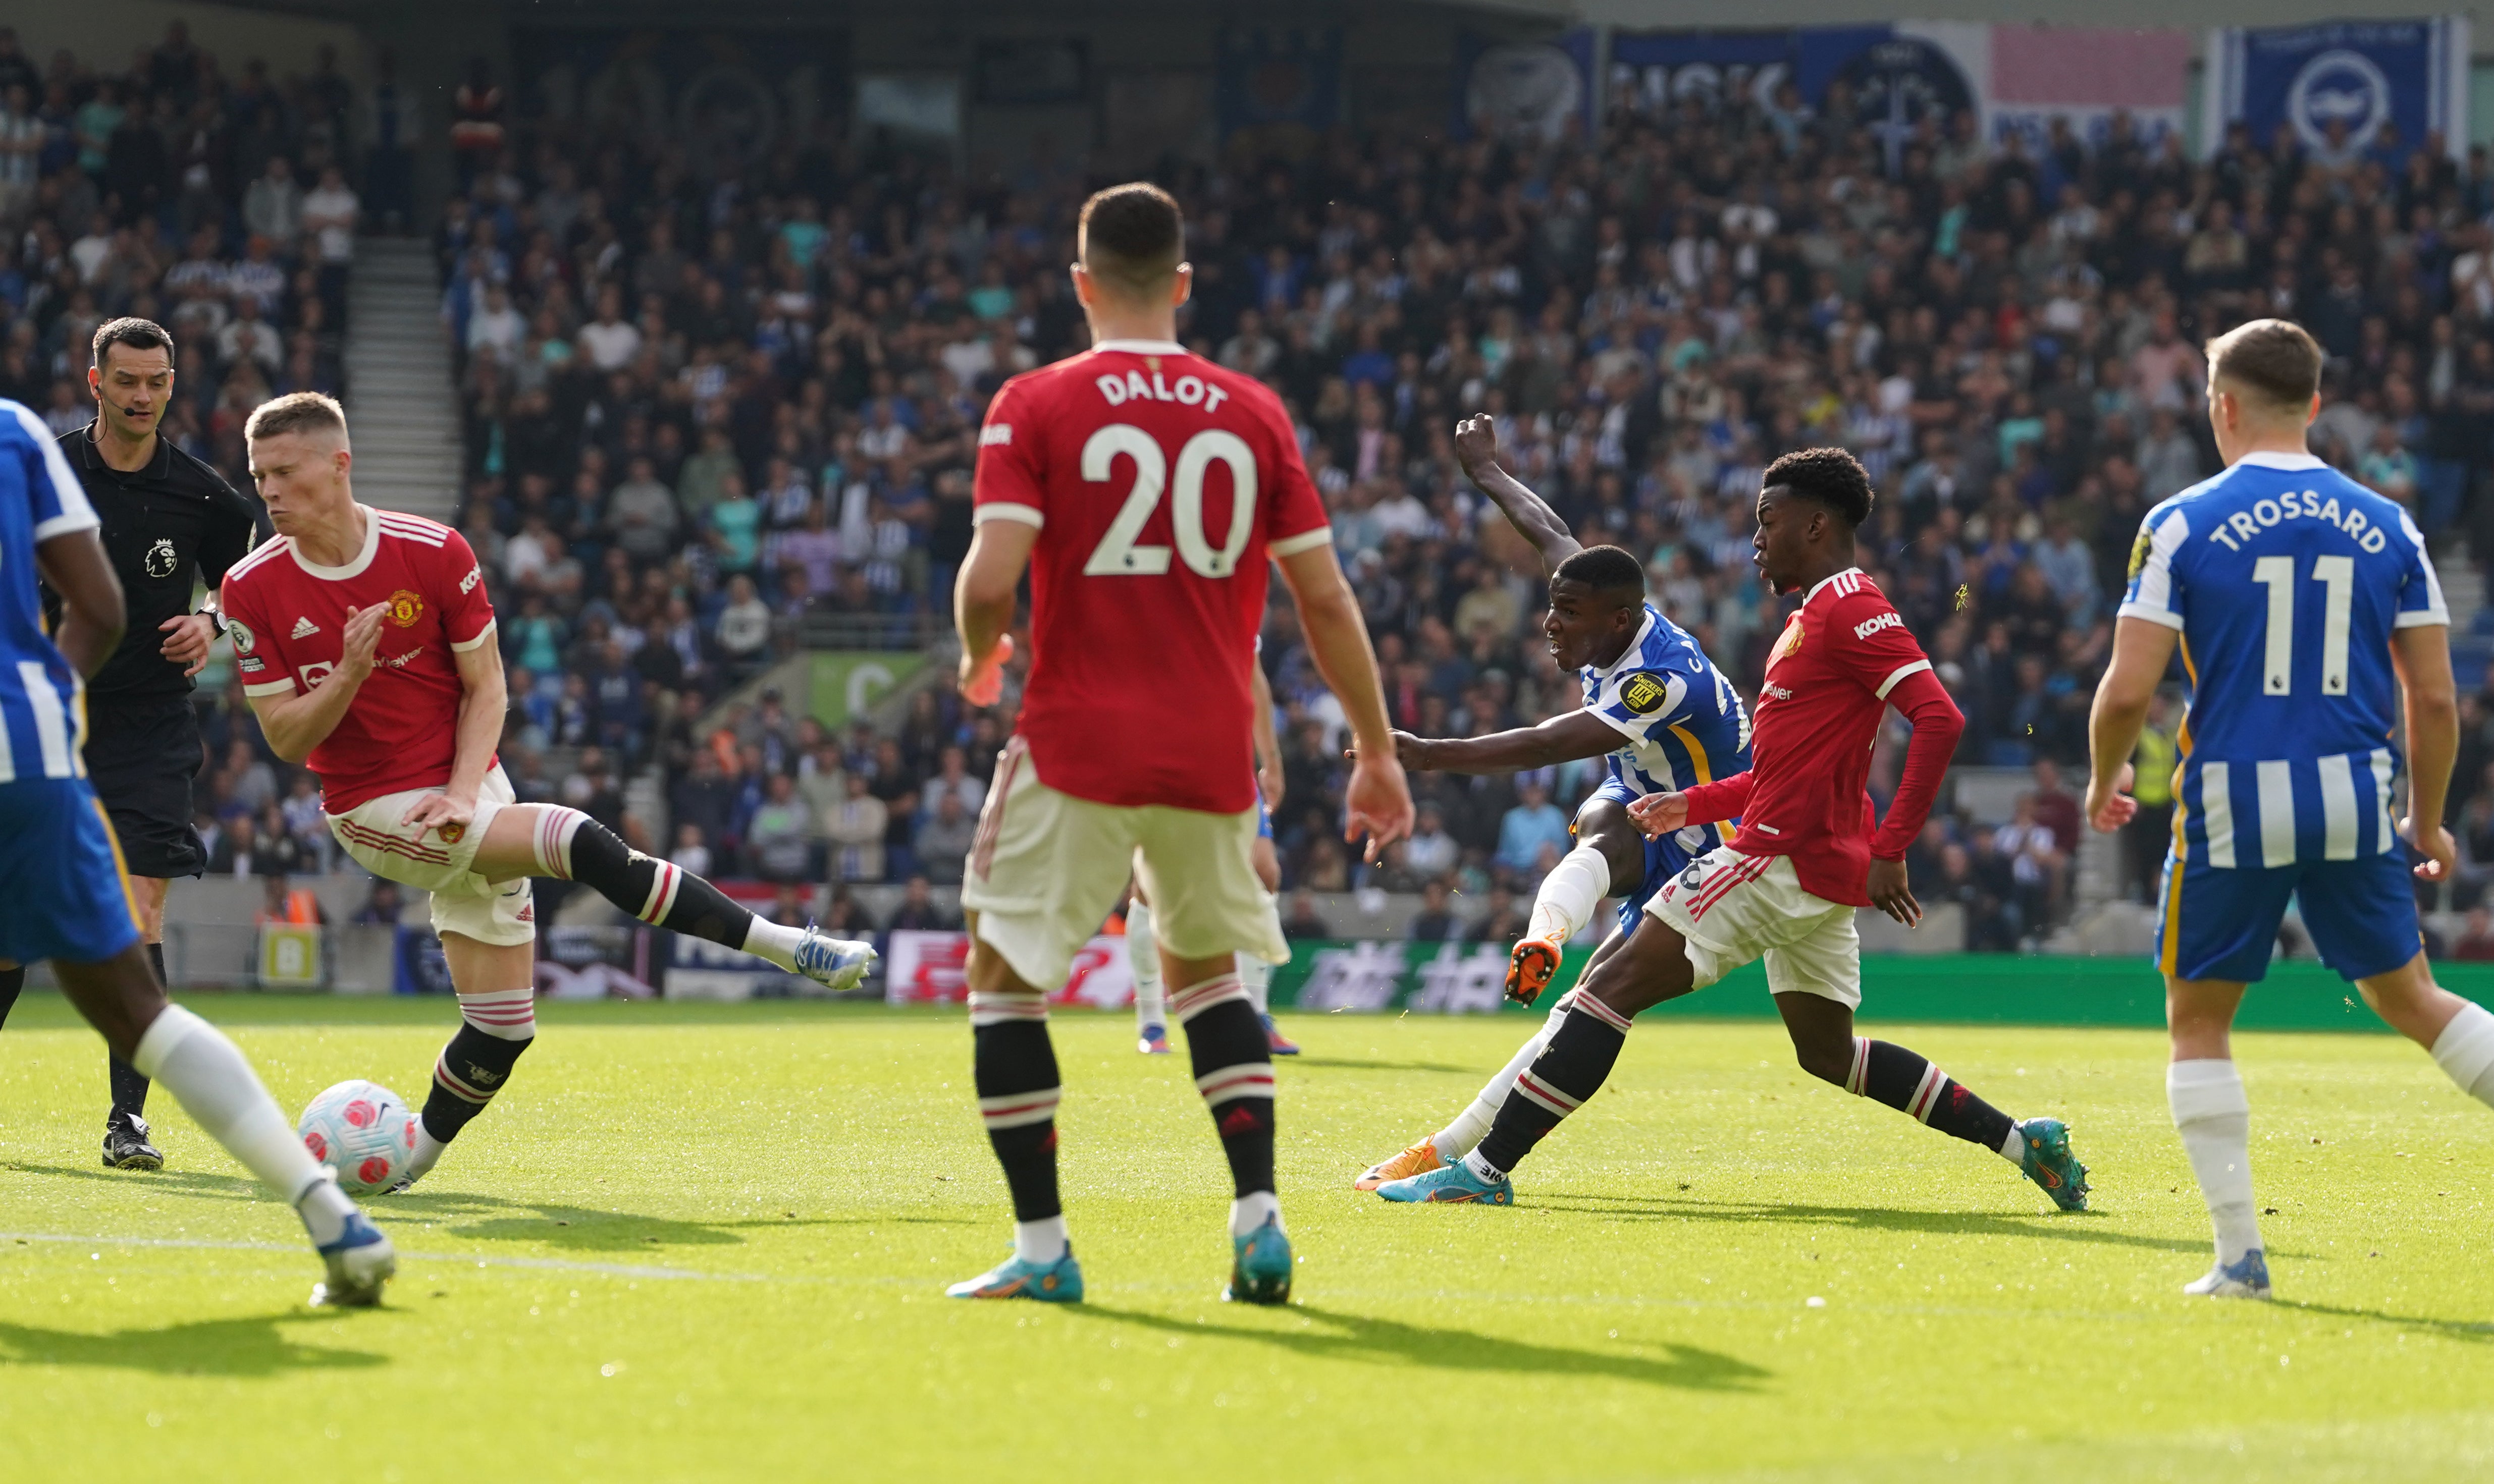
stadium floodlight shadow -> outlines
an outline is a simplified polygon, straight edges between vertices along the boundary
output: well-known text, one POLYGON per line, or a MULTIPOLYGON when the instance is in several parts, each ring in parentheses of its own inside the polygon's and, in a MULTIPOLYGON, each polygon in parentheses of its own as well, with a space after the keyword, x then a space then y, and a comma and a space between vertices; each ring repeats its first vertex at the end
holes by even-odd
MULTIPOLYGON (((2037 1214, 1969 1211, 1943 1211, 1758 1202, 1718 1202, 1582 1192, 1518 1196, 1516 1210, 1538 1208, 1635 1221, 1694 1221, 1809 1225, 1941 1235, 1999 1235, 2031 1236, 2185 1253, 2205 1253, 2206 1239, 2163 1238, 2105 1229, 2103 1212, 2037 1214)), ((2272 1248, 2272 1256, 2295 1256, 2272 1248)))
POLYGON ((1396 1061, 1302 1055, 1293 1063, 1293 1070, 1320 1068, 1370 1071, 1432 1073, 1479 1076, 1481 1069, 1476 1066, 1413 1061, 1396 1061))
POLYGON ((141 1371, 164 1375, 256 1378, 296 1371, 374 1368, 391 1364, 389 1357, 366 1351, 295 1343, 279 1326, 291 1322, 334 1323, 337 1311, 296 1311, 274 1315, 194 1321, 151 1329, 126 1329, 101 1334, 62 1330, 0 1320, 0 1368, 15 1366, 76 1367, 141 1371))
POLYGON ((1272 1345, 1308 1359, 1355 1361, 1450 1370, 1613 1379, 1676 1389, 1719 1392, 1760 1391, 1775 1373, 1730 1355, 1674 1342, 1622 1341, 1620 1353, 1536 1344, 1457 1329, 1429 1327, 1295 1303, 1272 1312, 1277 1318, 1299 1321, 1274 1326, 1196 1322, 1157 1314, 1086 1303, 1065 1307, 1069 1315, 1101 1318, 1188 1338, 1221 1338, 1272 1345))
POLYGON ((258 1203, 269 1199, 266 1189, 254 1178, 190 1170, 156 1170, 137 1174, 80 1166, 62 1166, 20 1161, 0 1161, 0 1169, 48 1177, 66 1177, 104 1183, 125 1192, 139 1188, 149 1193, 170 1194, 258 1203))

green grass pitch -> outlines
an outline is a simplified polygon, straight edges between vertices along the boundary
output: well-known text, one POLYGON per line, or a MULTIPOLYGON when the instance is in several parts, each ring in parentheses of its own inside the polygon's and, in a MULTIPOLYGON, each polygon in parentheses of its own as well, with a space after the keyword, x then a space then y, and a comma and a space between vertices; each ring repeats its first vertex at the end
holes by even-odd
MULTIPOLYGON (((1883 1027, 2013 1112, 2067 1116, 2098 1184, 2094 1215, 2059 1216, 2002 1161, 1805 1078, 1771 1022, 1643 1024, 1610 1085, 1524 1169, 1514 1209, 1392 1207, 1347 1188, 1354 1171, 1438 1125, 1532 1027, 1529 1019, 1294 1017, 1308 1055, 1283 1070, 1283 1194, 1302 1263, 1294 1305, 1275 1312, 1222 1304, 1226 1175, 1183 1060, 1137 1057, 1125 1016, 1060 1015, 1065 1186, 1090 1304, 953 1303, 939 1289, 998 1257, 1009 1230, 1004 1194, 971 1108, 968 1034, 956 1015, 802 1005, 549 1007, 521 1074, 420 1193, 379 1203, 404 1257, 386 1310, 335 1317, 302 1305, 317 1272, 294 1224, 159 1095, 165 1173, 113 1175, 95 1164, 105 1086, 98 1042, 51 996, 29 997, 0 1044, 0 1479, 2485 1479, 2494 1462, 2494 1282, 2485 1263, 2494 1114, 2456 1094, 2418 1050, 2388 1036, 2256 1035, 2237 1043, 2255 1106, 2254 1159, 2281 1301, 2267 1306, 2186 1300, 2176 1289, 2206 1266, 2205 1219, 2163 1105, 2161 1036, 2125 1030, 1883 1027)), ((194 1004, 232 1030, 289 1108, 337 1078, 368 1075, 420 1100, 448 1005, 200 997, 194 1004)))

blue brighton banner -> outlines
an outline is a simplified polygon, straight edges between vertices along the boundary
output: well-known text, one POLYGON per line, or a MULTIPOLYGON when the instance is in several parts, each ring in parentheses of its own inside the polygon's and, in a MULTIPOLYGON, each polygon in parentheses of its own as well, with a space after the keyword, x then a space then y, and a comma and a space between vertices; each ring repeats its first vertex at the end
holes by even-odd
POLYGON ((2452 158, 2464 158, 2468 140, 2470 29, 2466 16, 2428 19, 2329 22, 2296 27, 2218 29, 2209 33, 2207 80, 2203 97, 2202 145, 2212 153, 2223 146, 2228 126, 2238 121, 2264 145, 2283 124, 2309 156, 2331 167, 2374 160, 2395 166, 2436 133, 2452 158))
POLYGON ((1596 33, 1580 26, 1547 42, 1496 43, 1476 33, 1457 33, 1451 126, 1456 137, 1487 136, 1555 141, 1572 125, 1590 134, 1596 110, 1596 33))

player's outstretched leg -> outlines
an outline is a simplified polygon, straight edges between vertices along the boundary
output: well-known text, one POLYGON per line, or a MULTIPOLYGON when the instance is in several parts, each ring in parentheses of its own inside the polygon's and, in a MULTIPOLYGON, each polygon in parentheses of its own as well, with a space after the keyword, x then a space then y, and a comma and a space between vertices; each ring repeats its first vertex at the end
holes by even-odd
POLYGON ((1135 1006, 1139 1053, 1164 1056, 1171 1051, 1168 1037, 1168 1016, 1159 954, 1150 905, 1138 891, 1131 899, 1126 916, 1126 941, 1135 990, 1135 1006))
POLYGON ((1512 947, 1506 989, 1509 998, 1529 1006, 1544 992, 1561 966, 1565 944, 1582 931, 1615 883, 1631 888, 1643 881, 1649 846, 1627 811, 1623 801, 1605 790, 1585 803, 1573 823, 1576 844, 1544 878, 1536 894, 1524 936, 1512 947))
POLYGON ((1266 1304, 1286 1303, 1292 1287, 1293 1254, 1281 1221, 1275 1175, 1275 1078, 1265 1031, 1228 954, 1212 959, 1171 960, 1171 1009, 1185 1031, 1197 1088, 1204 1100, 1232 1176, 1233 1196, 1229 1226, 1233 1251, 1232 1274, 1224 1298, 1266 1304))
POLYGON ((629 848, 621 838, 577 809, 549 805, 507 805, 495 812, 472 869, 492 881, 527 875, 580 881, 639 921, 751 954, 836 990, 853 988, 876 958, 871 944, 828 938, 809 924, 804 929, 774 924, 733 901, 705 879, 629 848))
POLYGON ((396 1268, 391 1243, 338 1188, 331 1173, 316 1162, 232 1042, 194 1013, 166 1001, 140 947, 135 944, 114 958, 88 964, 54 961, 64 991, 118 1055, 170 1090, 194 1121, 296 1210, 326 1267, 326 1281, 312 1291, 315 1305, 371 1306, 396 1268))
POLYGON ((2019 1167, 2064 1210, 2085 1210, 2086 1170, 2070 1152, 2066 1128, 2056 1119, 2036 1118, 2019 1121, 1990 1105, 1919 1054, 1898 1045, 1855 1036, 1852 1007, 1841 1001, 1808 992, 1785 992, 1774 996, 1805 1071, 1852 1093, 1891 1106, 1936 1130, 1992 1151, 2019 1167))
POLYGON ((1400 1202, 1512 1202, 1509 1173, 1564 1119, 1600 1088, 1615 1065, 1635 1013, 1690 990, 1694 980, 1680 932, 1649 913, 1623 941, 1590 964, 1538 1054, 1519 1073, 1477 1148, 1444 1168, 1378 1186, 1380 1197, 1400 1202))

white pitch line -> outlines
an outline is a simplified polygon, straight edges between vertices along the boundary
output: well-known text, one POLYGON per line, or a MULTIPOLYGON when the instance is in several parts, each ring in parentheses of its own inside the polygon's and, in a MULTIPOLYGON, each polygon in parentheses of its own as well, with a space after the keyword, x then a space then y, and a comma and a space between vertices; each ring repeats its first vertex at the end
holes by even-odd
MULTIPOLYGON (((398 1255, 403 1260, 471 1264, 477 1267, 500 1267, 591 1273, 633 1279, 741 1282, 786 1282, 762 1274, 704 1271, 670 1267, 578 1261, 566 1259, 403 1251, 398 1255)), ((238 1251, 302 1254, 302 1246, 261 1242, 120 1236, 91 1236, 60 1233, 0 1232, 0 1241, 39 1242, 74 1245, 238 1251)))

